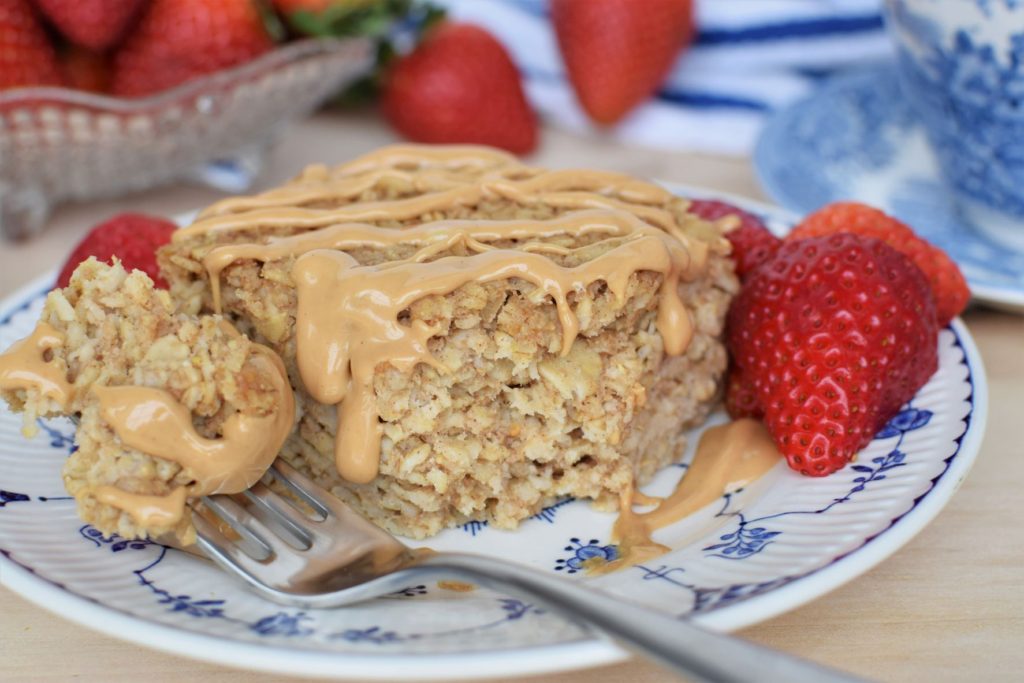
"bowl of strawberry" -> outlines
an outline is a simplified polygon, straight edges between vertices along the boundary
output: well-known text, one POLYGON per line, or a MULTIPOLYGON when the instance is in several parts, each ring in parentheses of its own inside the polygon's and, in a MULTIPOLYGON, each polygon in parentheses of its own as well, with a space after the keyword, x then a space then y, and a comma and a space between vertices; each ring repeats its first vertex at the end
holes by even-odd
MULTIPOLYGON (((287 27, 285 10, 291 11, 296 0, 275 0, 274 8, 261 0, 0 0, 0 238, 26 238, 41 228, 52 205, 64 201, 114 196, 183 178, 201 164, 262 149, 286 123, 303 116, 367 72, 374 60, 372 40, 354 30, 349 38, 302 37, 287 27)), ((356 19, 373 12, 356 8, 356 19)))

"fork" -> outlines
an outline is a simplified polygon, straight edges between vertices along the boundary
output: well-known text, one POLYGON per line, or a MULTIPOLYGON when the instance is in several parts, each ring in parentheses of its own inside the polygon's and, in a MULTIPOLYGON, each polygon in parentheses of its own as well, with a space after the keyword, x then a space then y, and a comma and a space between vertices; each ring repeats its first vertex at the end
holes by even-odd
POLYGON ((436 553, 411 549, 349 508, 345 503, 279 459, 260 482, 242 494, 207 496, 193 513, 199 547, 216 563, 273 602, 306 608, 328 608, 345 606, 389 594, 426 579, 457 578, 508 591, 539 602, 575 622, 582 622, 692 679, 711 682, 776 681, 790 683, 850 682, 863 679, 733 637, 704 630, 684 618, 677 618, 624 601, 599 590, 497 558, 464 553, 436 553), (271 489, 275 479, 285 496, 271 489))

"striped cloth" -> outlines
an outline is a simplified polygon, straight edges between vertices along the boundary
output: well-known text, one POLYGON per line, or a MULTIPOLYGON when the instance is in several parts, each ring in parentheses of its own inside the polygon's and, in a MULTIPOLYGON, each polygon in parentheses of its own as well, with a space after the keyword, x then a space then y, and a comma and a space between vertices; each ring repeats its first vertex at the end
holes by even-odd
MULTIPOLYGON (((744 155, 750 152, 767 115, 811 90, 821 78, 837 70, 890 57, 890 48, 883 31, 879 0, 696 0, 699 32, 694 44, 680 57, 657 96, 635 110, 624 120, 605 133, 626 143, 659 148, 744 155)), ((453 18, 483 25, 505 44, 524 75, 527 93, 535 108, 551 123, 578 132, 595 131, 576 102, 565 73, 544 0, 434 0, 447 8, 453 18)))

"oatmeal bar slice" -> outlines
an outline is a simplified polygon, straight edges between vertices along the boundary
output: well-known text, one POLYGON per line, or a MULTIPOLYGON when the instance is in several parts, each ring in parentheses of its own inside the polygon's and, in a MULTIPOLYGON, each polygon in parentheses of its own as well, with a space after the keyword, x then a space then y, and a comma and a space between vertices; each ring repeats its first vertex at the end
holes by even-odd
MULTIPOLYGON (((77 448, 62 467, 65 486, 77 501, 80 516, 105 534, 116 533, 126 538, 153 537, 171 533, 184 543, 191 542, 194 533, 188 514, 182 514, 185 498, 204 493, 199 470, 127 445, 105 414, 97 395, 112 388, 136 387, 153 396, 168 396, 167 405, 180 406, 192 420, 185 432, 194 433, 197 442, 216 445, 234 415, 257 419, 291 408, 290 387, 285 397, 263 350, 215 316, 191 316, 178 312, 167 291, 156 288, 142 271, 127 272, 116 260, 113 266, 90 259, 77 268, 67 289, 50 291, 44 306, 33 349, 22 343, 0 360, 50 373, 53 384, 64 383, 59 393, 32 382, 0 382, 0 395, 16 410, 24 411, 26 428, 30 432, 39 416, 74 415, 80 419, 75 439, 77 448), (138 515, 145 506, 164 509, 165 514, 138 515)), ((166 445, 172 450, 185 448, 181 441, 166 445)))

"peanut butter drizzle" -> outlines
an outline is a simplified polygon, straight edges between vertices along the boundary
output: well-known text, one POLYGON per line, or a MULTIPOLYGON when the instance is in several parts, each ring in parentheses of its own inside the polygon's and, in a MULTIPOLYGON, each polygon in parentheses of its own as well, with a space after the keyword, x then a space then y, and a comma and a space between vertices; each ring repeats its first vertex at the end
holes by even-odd
POLYGON ((514 155, 491 147, 476 145, 445 145, 441 146, 421 145, 403 145, 399 144, 379 148, 346 163, 335 169, 335 173, 341 175, 357 174, 383 167, 409 168, 438 167, 453 169, 471 168, 478 169, 501 165, 520 166, 519 161, 514 155))
MULTIPOLYGON (((682 236, 671 213, 654 205, 671 197, 667 190, 621 174, 597 171, 562 170, 544 172, 522 180, 481 178, 449 189, 401 199, 351 204, 331 209, 311 209, 289 205, 201 217, 192 225, 175 232, 173 241, 181 242, 201 234, 231 232, 265 228, 318 229, 341 223, 411 219, 458 206, 472 206, 488 198, 502 197, 527 205, 541 204, 566 209, 604 208, 626 210, 678 238, 682 236)), ((330 185, 319 191, 324 198, 331 195, 330 185)), ((352 182, 343 177, 342 182, 352 182)))
POLYGON ((433 192, 450 189, 466 183, 465 170, 477 171, 477 177, 494 179, 538 174, 540 170, 520 164, 514 156, 488 148, 471 146, 436 148, 421 146, 393 146, 374 152, 335 169, 322 165, 308 166, 299 177, 289 183, 254 196, 233 197, 217 202, 200 213, 198 218, 276 206, 293 206, 333 200, 350 200, 367 190, 382 184, 405 185, 420 192, 433 192))
POLYGON ((620 514, 613 529, 612 538, 620 546, 620 557, 613 562, 587 567, 588 573, 605 574, 660 556, 671 549, 652 540, 652 532, 677 522, 718 499, 721 495, 734 492, 760 477, 781 461, 781 457, 770 435, 761 422, 745 418, 707 429, 703 434, 692 462, 672 494, 659 502, 653 510, 641 513, 634 512, 634 492, 631 488, 622 494, 620 514))
MULTIPOLYGON (((303 254, 318 249, 347 250, 364 247, 383 248, 400 244, 423 246, 409 261, 423 261, 440 251, 460 245, 467 246, 476 251, 484 251, 486 244, 498 241, 556 237, 562 235, 586 235, 595 234, 616 237, 639 234, 661 238, 665 234, 629 213, 604 210, 587 210, 575 212, 544 221, 451 220, 426 223, 408 228, 387 228, 364 223, 346 223, 281 238, 270 238, 264 244, 229 244, 214 248, 205 256, 203 262, 209 277, 215 310, 220 311, 220 274, 228 266, 240 259, 252 259, 265 262, 303 254)), ((687 239, 683 244, 673 247, 674 257, 688 262, 686 277, 693 277, 703 269, 708 255, 708 245, 687 239)), ((520 251, 566 254, 572 250, 554 245, 530 243, 519 247, 520 251)))
POLYGON ((405 183, 422 193, 449 189, 465 183, 464 170, 477 171, 482 177, 499 177, 524 173, 534 174, 539 171, 523 165, 513 155, 491 148, 480 146, 453 146, 395 145, 376 150, 333 169, 321 164, 309 165, 299 176, 289 183, 254 196, 227 198, 208 207, 199 214, 198 220, 223 214, 277 206, 295 206, 313 202, 353 198, 364 191, 387 181, 405 183))
POLYGON ((262 375, 269 378, 280 398, 277 409, 267 415, 259 416, 234 413, 224 422, 222 439, 206 439, 196 432, 190 411, 165 390, 140 386, 96 386, 92 389, 99 400, 101 415, 125 444, 142 452, 178 463, 197 478, 190 493, 194 496, 222 493, 239 493, 257 482, 276 457, 294 422, 294 399, 283 364, 277 356, 264 347, 254 346, 255 355, 248 361, 259 364, 262 375))
POLYGON ((186 487, 178 487, 169 494, 162 496, 131 493, 110 485, 98 487, 93 492, 99 502, 120 509, 129 513, 137 525, 146 528, 166 528, 176 526, 183 517, 187 492, 186 487))
POLYGON ((416 173, 387 168, 348 178, 342 178, 332 182, 329 188, 325 188, 324 180, 297 181, 251 197, 241 196, 222 200, 203 210, 198 216, 200 220, 215 216, 283 206, 297 206, 326 201, 352 200, 364 192, 381 184, 405 185, 421 193, 449 190, 465 183, 465 177, 443 171, 416 173))
POLYGON ((346 252, 319 249, 308 252, 296 259, 292 273, 299 294, 296 326, 298 367, 306 388, 317 401, 339 406, 335 456, 339 473, 350 482, 367 483, 377 475, 381 432, 372 384, 375 368, 385 362, 407 373, 420 362, 446 372, 430 353, 426 342, 440 331, 418 321, 409 326, 398 323, 399 314, 422 297, 448 294, 464 284, 518 278, 536 285, 538 293, 554 298, 562 328, 561 354, 568 353, 580 327, 566 297, 601 279, 619 301, 624 302, 626 285, 631 275, 643 269, 664 274, 657 323, 668 354, 680 354, 692 335, 691 322, 677 291, 679 278, 690 264, 688 256, 671 237, 640 234, 632 237, 599 257, 574 268, 563 267, 541 255, 515 250, 493 249, 465 257, 447 257, 424 263, 411 260, 374 266, 361 266, 346 252))
POLYGON ((0 356, 0 389, 9 390, 27 390, 35 388, 45 397, 54 401, 62 407, 66 407, 72 399, 74 390, 67 378, 67 368, 64 361, 56 357, 46 361, 45 356, 47 351, 60 346, 64 343, 64 335, 47 323, 40 321, 30 336, 15 343, 4 353, 0 356))
POLYGON ((448 580, 439 580, 436 584, 440 589, 455 592, 466 593, 475 591, 478 587, 474 584, 460 581, 448 580))
POLYGON ((679 281, 692 279, 705 268, 709 249, 706 243, 690 239, 681 231, 672 213, 660 207, 673 196, 662 188, 621 174, 593 171, 545 171, 524 166, 508 154, 478 147, 405 146, 386 148, 332 170, 322 166, 311 167, 289 185, 253 198, 228 200, 208 209, 193 225, 177 232, 173 240, 181 242, 203 234, 273 228, 304 231, 285 237, 272 237, 256 244, 227 244, 213 248, 204 259, 216 310, 220 310, 220 273, 239 258, 267 261, 296 257, 291 273, 298 299, 296 328, 297 362, 304 384, 316 401, 337 406, 336 459, 339 473, 350 482, 369 483, 378 473, 381 433, 372 384, 375 367, 385 362, 407 373, 421 362, 446 372, 428 351, 427 340, 441 332, 421 323, 399 324, 399 314, 424 296, 448 294, 466 283, 518 278, 536 285, 538 303, 548 296, 555 300, 562 329, 561 354, 568 353, 580 327, 566 297, 602 280, 622 305, 628 279, 639 270, 663 274, 657 322, 668 355, 682 354, 691 339, 692 324, 677 291, 679 281), (499 197, 524 205, 545 205, 574 211, 554 219, 525 221, 448 220, 401 228, 380 227, 372 222, 409 220, 499 197), (557 264, 545 255, 572 253, 571 248, 535 240, 590 231, 608 236, 608 252, 574 269, 557 264), (362 202, 331 208, 303 208, 303 204, 353 199, 383 180, 398 180, 427 193, 393 200, 362 202), (364 267, 344 251, 362 247, 384 247, 406 243, 420 248, 409 259, 364 267), (462 246, 470 256, 436 258, 440 252, 462 246), (527 242, 506 250, 490 243, 511 239, 527 242))
MULTIPOLYGON (((237 493, 247 489, 257 482, 274 460, 293 426, 295 409, 294 398, 283 363, 275 352, 255 344, 250 362, 257 364, 261 375, 269 379, 280 399, 274 412, 263 416, 236 413, 227 418, 222 428, 223 436, 218 439, 206 439, 196 432, 190 411, 165 390, 139 386, 95 386, 91 389, 99 400, 101 415, 125 445, 150 455, 178 463, 195 477, 195 483, 188 487, 188 496, 199 496, 219 493, 237 493)), ((161 514, 160 519, 170 520, 168 510, 177 510, 180 518, 185 501, 185 487, 178 489, 160 503, 160 497, 131 494, 112 487, 101 487, 95 493, 100 500, 127 512, 137 521, 161 514)))

